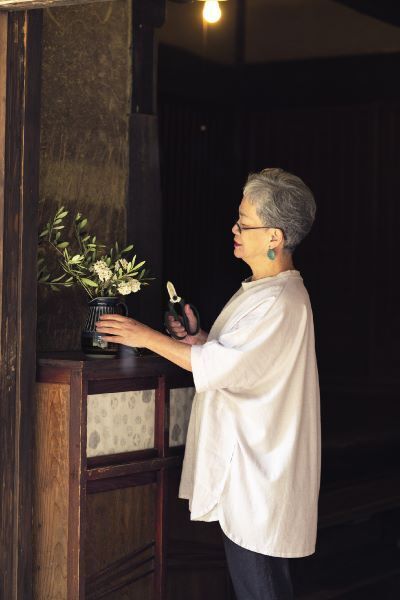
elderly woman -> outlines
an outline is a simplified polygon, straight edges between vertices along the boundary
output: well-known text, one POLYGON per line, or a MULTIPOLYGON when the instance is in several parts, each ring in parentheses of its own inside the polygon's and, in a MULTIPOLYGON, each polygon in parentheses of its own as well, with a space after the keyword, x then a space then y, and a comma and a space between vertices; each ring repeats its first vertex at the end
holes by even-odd
MULTIPOLYGON (((320 470, 320 432, 319 389, 312 314, 309 298, 300 274, 293 266, 292 253, 312 227, 316 209, 312 193, 300 178, 280 169, 266 169, 248 177, 239 209, 239 217, 232 229, 234 236, 234 255, 248 264, 252 273, 228 302, 208 333, 202 331, 196 336, 177 341, 133 319, 112 315, 103 316, 97 330, 105 335, 104 339, 138 347, 146 347, 187 370, 192 371, 196 390, 189 426, 179 496, 188 499, 192 520, 218 521, 222 530, 228 566, 238 600, 290 600, 293 596, 287 558, 308 556, 315 551, 320 470)), ((170 328, 179 335, 185 332, 182 323, 170 317, 170 328)), ((190 322, 195 323, 195 317, 187 304, 185 308, 190 322)))

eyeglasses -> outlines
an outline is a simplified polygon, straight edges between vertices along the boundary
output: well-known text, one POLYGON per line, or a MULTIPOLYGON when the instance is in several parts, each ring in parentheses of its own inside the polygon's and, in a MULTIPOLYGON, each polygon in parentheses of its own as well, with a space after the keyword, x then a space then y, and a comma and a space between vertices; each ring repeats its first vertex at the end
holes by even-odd
MULTIPOLYGON (((235 224, 238 229, 240 235, 242 232, 243 231, 256 229, 273 228, 272 226, 265 226, 249 227, 245 227, 240 225, 239 222, 236 222, 235 224)), ((282 232, 284 237, 285 237, 285 233, 283 229, 278 227, 273 227, 276 229, 280 229, 282 232)))

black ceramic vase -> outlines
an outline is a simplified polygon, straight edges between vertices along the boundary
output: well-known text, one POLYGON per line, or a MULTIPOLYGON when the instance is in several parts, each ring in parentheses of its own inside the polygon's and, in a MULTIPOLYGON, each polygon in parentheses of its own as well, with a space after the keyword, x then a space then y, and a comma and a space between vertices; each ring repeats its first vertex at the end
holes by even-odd
POLYGON ((96 332, 96 323, 101 315, 106 314, 119 314, 127 316, 128 312, 126 304, 117 297, 96 297, 88 303, 89 312, 86 322, 82 331, 81 342, 83 352, 89 356, 102 358, 109 357, 114 357, 119 351, 119 344, 104 341, 100 333, 96 332))

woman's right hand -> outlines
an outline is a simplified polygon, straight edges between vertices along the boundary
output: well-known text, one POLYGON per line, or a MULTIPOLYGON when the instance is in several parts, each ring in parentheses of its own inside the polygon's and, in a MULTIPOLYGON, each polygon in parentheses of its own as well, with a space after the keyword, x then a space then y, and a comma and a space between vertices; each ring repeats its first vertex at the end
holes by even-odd
MULTIPOLYGON (((182 339, 177 341, 190 345, 204 344, 207 339, 207 333, 201 330, 199 331, 197 335, 193 336, 188 335, 182 321, 182 317, 179 317, 179 320, 175 319, 172 315, 168 315, 168 329, 176 335, 180 337, 187 336, 182 339)), ((197 327, 197 319, 189 304, 185 304, 184 309, 190 326, 190 330, 194 331, 197 327)))

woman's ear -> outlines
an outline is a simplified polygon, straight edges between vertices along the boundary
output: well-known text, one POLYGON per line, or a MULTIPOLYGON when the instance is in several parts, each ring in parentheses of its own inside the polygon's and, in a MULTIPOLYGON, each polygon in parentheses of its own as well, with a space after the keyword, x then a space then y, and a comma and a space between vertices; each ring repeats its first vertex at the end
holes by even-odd
POLYGON ((273 229, 271 237, 271 242, 275 242, 274 247, 280 246, 282 243, 282 246, 284 242, 284 238, 282 230, 278 229, 273 229))

